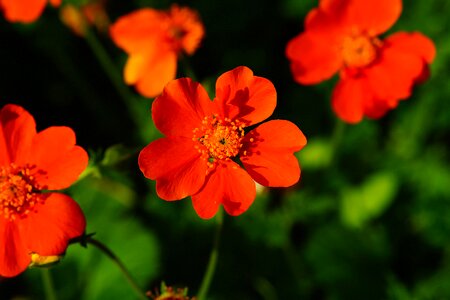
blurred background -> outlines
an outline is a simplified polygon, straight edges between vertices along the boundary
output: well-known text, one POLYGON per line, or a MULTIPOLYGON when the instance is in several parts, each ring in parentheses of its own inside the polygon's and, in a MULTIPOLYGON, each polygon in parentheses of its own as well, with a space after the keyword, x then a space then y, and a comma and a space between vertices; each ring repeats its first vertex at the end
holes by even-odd
MULTIPOLYGON (((356 126, 339 124, 331 111, 330 95, 337 78, 315 86, 300 86, 292 80, 284 50, 287 42, 301 31, 306 13, 319 3, 315 0, 245 1, 235 0, 221 1, 198 0, 177 2, 197 9, 204 23, 207 35, 198 51, 179 67, 179 77, 194 73, 199 81, 211 90, 217 77, 224 72, 242 64, 250 67, 256 75, 270 79, 278 91, 278 106, 272 118, 287 119, 297 124, 308 138, 308 144, 298 155, 302 168, 302 180, 289 189, 262 189, 250 210, 238 217, 225 216, 218 263, 208 299, 450 299, 450 84, 450 40, 449 29, 450 2, 445 0, 416 1, 404 0, 401 18, 385 36, 397 31, 420 31, 435 42, 437 53, 429 80, 415 89, 411 98, 379 120, 366 120, 356 126)), ((131 87, 125 90, 136 98, 135 112, 129 113, 112 81, 95 54, 95 40, 100 43, 115 65, 119 77, 127 55, 115 46, 105 32, 94 30, 95 39, 78 36, 62 23, 59 10, 48 6, 41 18, 31 25, 10 24, 0 17, 0 104, 12 103, 23 105, 35 118, 39 130, 55 125, 68 125, 76 131, 79 144, 89 151, 92 173, 67 191, 83 208, 88 221, 87 232, 92 233, 122 259, 140 285, 152 291, 163 281, 174 287, 188 287, 192 297, 198 290, 210 255, 216 224, 215 220, 202 220, 195 213, 189 199, 167 203, 156 196, 153 183, 143 177, 137 166, 137 154, 144 146, 159 136, 152 124, 149 110, 153 99, 140 98, 131 87)), ((59 299, 134 299, 135 295, 116 266, 94 247, 70 246, 64 259, 51 270, 59 299)), ((44 299, 43 287, 39 270, 31 269, 13 279, 0 279, 0 299, 44 299)), ((129 1, 107 0, 104 8, 111 21, 140 7, 169 8, 172 1, 140 0, 129 1)), ((84 4, 84 0, 72 0, 65 3, 84 4)))

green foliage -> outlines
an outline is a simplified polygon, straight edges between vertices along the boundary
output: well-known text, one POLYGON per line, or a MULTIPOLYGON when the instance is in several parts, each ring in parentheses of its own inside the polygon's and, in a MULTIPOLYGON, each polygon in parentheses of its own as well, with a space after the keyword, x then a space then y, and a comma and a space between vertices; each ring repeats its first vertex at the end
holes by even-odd
MULTIPOLYGON (((146 282, 155 278, 159 269, 160 251, 157 238, 152 231, 144 226, 134 217, 123 213, 124 205, 132 203, 132 193, 119 183, 109 181, 105 179, 94 179, 81 182, 72 189, 72 195, 81 205, 88 221, 87 232, 95 232, 94 238, 98 239, 114 252, 124 263, 129 271, 133 274, 139 284, 145 286, 146 282)), ((72 262, 81 276, 79 285, 81 289, 77 291, 77 295, 83 295, 83 299, 125 299, 130 298, 133 292, 125 282, 123 275, 115 264, 92 245, 88 244, 86 249, 75 245, 71 248, 69 265, 72 262)))
POLYGON ((131 158, 136 151, 133 151, 129 149, 123 145, 119 144, 110 147, 106 149, 103 157, 99 164, 106 167, 109 167, 117 165, 131 158))
MULTIPOLYGON (((294 187, 263 189, 248 211, 238 217, 225 217, 217 268, 208 299, 322 299, 345 300, 360 299, 419 300, 450 299, 450 87, 449 83, 450 71, 450 2, 445 0, 420 1, 403 0, 403 11, 399 20, 385 36, 397 31, 421 31, 436 43, 437 56, 431 67, 429 80, 415 87, 412 96, 379 120, 366 120, 356 125, 347 125, 338 130, 329 100, 337 78, 317 85, 305 86, 296 84, 292 78, 285 52, 286 43, 303 29, 305 16, 319 1, 287 0, 280 1, 238 0, 221 1, 197 0, 179 3, 197 9, 205 25, 207 35, 198 51, 177 69, 177 77, 186 77, 190 66, 213 100, 216 76, 239 65, 249 66, 255 74, 270 79, 277 89, 278 103, 272 119, 287 119, 297 124, 308 138, 308 145, 297 154, 302 170, 301 181, 294 187)), ((77 143, 89 150, 91 164, 78 183, 66 191, 79 203, 86 215, 87 231, 110 248, 123 262, 144 290, 153 290, 164 280, 169 286, 188 287, 190 296, 197 292, 208 260, 215 227, 215 220, 201 220, 195 213, 189 198, 179 201, 167 202, 157 198, 154 182, 144 178, 137 165, 137 155, 145 145, 161 136, 151 120, 152 100, 138 97, 131 86, 127 91, 133 96, 133 108, 129 112, 85 40, 72 34, 60 21, 57 10, 49 6, 38 22, 30 25, 12 25, 1 19, 0 26, 2 79, 0 83, 1 107, 6 101, 23 105, 35 116, 39 131, 54 124, 71 126, 77 134, 77 143)), ((135 299, 133 292, 115 264, 92 245, 72 244, 61 262, 50 268, 60 299, 135 299)), ((0 299, 20 298, 44 299, 40 269, 32 268, 16 279, 0 280, 0 299)), ((141 0, 127 1, 109 0, 106 11, 112 20, 139 7, 168 8, 172 1, 141 0)), ((127 55, 112 44, 109 35, 96 32, 100 42, 111 57, 120 79, 127 55)), ((89 0, 65 0, 64 4, 83 5, 89 0)))
POLYGON ((298 152, 298 157, 301 162, 301 167, 302 165, 303 170, 309 170, 309 169, 313 170, 320 169, 326 167, 330 164, 332 157, 332 147, 329 140, 323 139, 309 139, 308 142, 307 147, 300 152, 298 152))
POLYGON ((383 299, 385 291, 377 289, 376 286, 384 284, 384 269, 386 265, 389 252, 385 233, 380 229, 367 231, 362 234, 343 228, 338 223, 332 223, 315 231, 305 249, 305 258, 312 268, 312 276, 318 283, 326 288, 329 294, 332 299, 383 299), (364 277, 359 275, 364 273, 364 277), (351 288, 347 287, 351 284, 351 288))
POLYGON ((361 228, 368 222, 373 219, 380 216, 384 212, 394 199, 396 192, 398 183, 396 178, 393 174, 385 172, 386 173, 378 173, 368 177, 364 183, 359 187, 349 188, 343 191, 341 200, 340 211, 341 218, 344 223, 350 227, 361 228))

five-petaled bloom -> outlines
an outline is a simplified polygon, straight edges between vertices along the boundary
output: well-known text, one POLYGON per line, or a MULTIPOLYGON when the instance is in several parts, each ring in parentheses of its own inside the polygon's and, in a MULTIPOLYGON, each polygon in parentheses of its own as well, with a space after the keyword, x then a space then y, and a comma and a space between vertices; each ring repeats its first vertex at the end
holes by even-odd
POLYGON ((78 204, 68 196, 53 191, 66 188, 76 181, 81 172, 86 168, 88 161, 87 153, 80 147, 75 144, 75 135, 71 128, 65 127, 50 127, 37 134, 34 118, 25 110, 19 106, 9 104, 0 109, 0 276, 9 277, 15 276, 24 271, 36 257, 55 257, 64 253, 67 247, 69 240, 82 235, 85 229, 85 218, 78 204))
POLYGON ((5 17, 8 21, 13 22, 29 23, 33 22, 39 18, 46 6, 48 2, 55 7, 59 6, 62 1, 60 0, 0 0, 0 7, 4 12, 5 17))
POLYGON ((370 118, 380 118, 389 110, 395 108, 400 100, 408 98, 414 85, 426 79, 429 71, 428 66, 435 57, 435 48, 433 42, 422 34, 416 32, 412 33, 398 32, 381 41, 377 36, 389 29, 399 17, 402 9, 402 0, 320 0, 319 7, 312 10, 307 16, 305 22, 305 31, 290 41, 286 49, 286 54, 290 61, 294 79, 301 84, 315 84, 330 78, 339 71, 340 79, 333 92, 332 99, 333 110, 340 118, 349 123, 359 123, 365 115, 370 118))
POLYGON ((204 35, 204 28, 196 12, 188 8, 174 5, 167 11, 162 11, 146 8, 133 12, 118 19, 110 28, 110 33, 113 40, 119 47, 129 54, 124 70, 124 77, 126 84, 135 85, 138 92, 147 97, 154 97, 160 94, 166 84, 176 76, 177 64, 177 57, 183 54, 192 55, 199 45, 204 35))
POLYGON ((272 83, 265 78, 254 76, 252 71, 246 67, 238 67, 221 75, 216 82, 216 98, 212 102, 202 86, 188 78, 178 79, 170 82, 159 97, 153 102, 152 115, 156 127, 166 136, 151 143, 142 150, 139 156, 139 167, 146 177, 156 181, 157 194, 164 200, 178 200, 191 195, 195 211, 202 218, 212 218, 222 203, 227 214, 235 216, 245 212, 253 202, 256 195, 255 181, 262 185, 272 187, 287 187, 296 183, 300 176, 300 168, 294 152, 299 151, 306 143, 306 138, 297 126, 286 120, 270 120, 245 133, 246 127, 254 125, 270 117, 276 107, 276 91, 272 83))

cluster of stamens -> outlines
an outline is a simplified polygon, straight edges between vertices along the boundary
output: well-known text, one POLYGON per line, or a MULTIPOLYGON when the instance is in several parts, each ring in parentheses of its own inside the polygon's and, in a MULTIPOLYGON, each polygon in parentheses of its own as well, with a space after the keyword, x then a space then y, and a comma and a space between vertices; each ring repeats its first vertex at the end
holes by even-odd
POLYGON ((236 156, 237 156, 242 146, 242 139, 244 136, 244 124, 238 120, 231 120, 227 118, 223 119, 220 119, 215 115, 203 118, 202 126, 193 130, 193 136, 192 140, 196 142, 195 148, 202 154, 202 158, 206 161, 208 166, 210 169, 214 168, 217 162, 221 160, 227 161, 236 156))
POLYGON ((347 67, 361 68, 367 66, 375 60, 377 56, 378 49, 381 45, 381 41, 379 39, 362 34, 357 34, 355 33, 344 38, 341 47, 342 55, 344 62, 347 67))
POLYGON ((174 25, 173 25, 169 27, 167 34, 167 42, 176 52, 181 51, 182 48, 183 38, 186 34, 186 31, 182 28, 178 26, 174 25))
POLYGON ((179 41, 187 34, 186 30, 178 26, 174 26, 176 25, 170 27, 169 32, 170 37, 175 41, 179 41))
POLYGON ((43 188, 37 183, 33 174, 36 173, 35 166, 26 165, 20 167, 14 164, 0 167, 0 216, 2 216, 9 220, 15 220, 17 217, 29 214, 37 203, 44 200, 46 198, 40 192, 43 188))

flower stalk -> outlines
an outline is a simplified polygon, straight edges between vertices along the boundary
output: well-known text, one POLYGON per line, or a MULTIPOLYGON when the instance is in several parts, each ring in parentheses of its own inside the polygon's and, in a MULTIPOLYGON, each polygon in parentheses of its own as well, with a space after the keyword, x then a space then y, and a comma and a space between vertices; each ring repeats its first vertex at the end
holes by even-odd
POLYGON ((111 259, 118 267, 123 274, 126 279, 138 298, 141 299, 148 299, 144 291, 141 290, 141 289, 123 263, 108 247, 101 242, 95 239, 90 236, 88 236, 84 242, 87 244, 90 244, 94 246, 111 259))
POLYGON ((45 294, 45 299, 48 300, 57 300, 56 292, 55 291, 53 282, 50 271, 48 268, 42 268, 41 270, 41 274, 44 288, 45 294))
POLYGON ((217 264, 219 251, 220 238, 222 230, 223 224, 223 211, 219 210, 216 217, 217 226, 214 238, 213 246, 205 273, 197 296, 197 300, 205 300, 214 275, 217 264))
POLYGON ((89 47, 99 62, 101 66, 123 101, 127 109, 129 114, 140 134, 139 138, 143 141, 147 141, 152 138, 149 135, 153 133, 148 127, 148 109, 145 109, 136 96, 132 94, 128 88, 124 83, 119 70, 118 70, 94 32, 86 25, 85 34, 85 38, 89 47))

